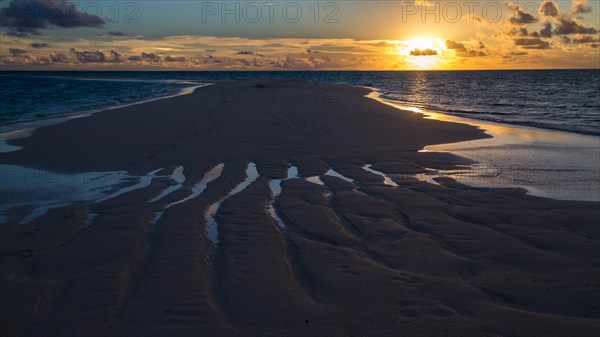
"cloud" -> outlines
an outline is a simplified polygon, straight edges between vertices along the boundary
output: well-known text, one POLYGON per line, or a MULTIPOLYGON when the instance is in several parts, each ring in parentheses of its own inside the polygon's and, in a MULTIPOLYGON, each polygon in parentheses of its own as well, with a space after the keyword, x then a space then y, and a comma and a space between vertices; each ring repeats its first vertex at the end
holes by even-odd
POLYGON ((182 62, 186 61, 186 58, 182 56, 178 57, 166 56, 164 59, 165 62, 182 62))
POLYGON ((116 51, 112 50, 107 54, 101 51, 97 50, 84 50, 80 51, 74 48, 70 48, 70 54, 74 55, 75 59, 81 63, 96 63, 113 62, 123 62, 124 60, 121 54, 116 51))
POLYGON ((116 51, 115 50, 111 50, 110 53, 110 62, 123 62, 125 61, 122 55, 116 51))
POLYGON ((79 51, 75 48, 71 48, 70 50, 71 54, 73 54, 78 61, 83 63, 90 62, 104 62, 106 61, 106 57, 104 53, 100 51, 94 50, 89 50, 79 51))
POLYGON ((545 16, 547 16, 556 17, 560 15, 560 11, 557 4, 553 1, 549 0, 544 0, 544 1, 541 5, 539 11, 539 13, 545 16))
POLYGON ((489 55, 486 52, 473 50, 463 50, 465 51, 461 51, 457 52, 457 56, 464 57, 484 57, 489 55))
POLYGON ((148 53, 144 52, 137 56, 132 56, 128 57, 128 60, 133 61, 144 61, 156 63, 161 61, 162 59, 160 56, 154 53, 148 53))
POLYGON ((583 14, 592 12, 592 7, 588 5, 588 0, 573 0, 572 13, 576 15, 577 14, 583 14))
POLYGON ((583 36, 581 37, 572 39, 572 43, 580 44, 585 43, 591 43, 600 42, 598 38, 591 36, 583 36))
POLYGON ((587 42, 568 46, 562 43, 562 37, 584 39, 588 34, 581 34, 553 36, 555 40, 542 37, 539 32, 548 21, 554 31, 556 19, 550 17, 537 28, 538 32, 532 32, 532 26, 513 26, 507 22, 498 24, 497 32, 494 36, 483 34, 474 39, 440 41, 446 48, 431 48, 432 52, 415 51, 415 47, 410 48, 408 41, 388 40, 383 44, 380 40, 283 38, 263 39, 236 37, 195 36, 185 35, 147 39, 136 35, 128 39, 106 39, 93 34, 93 39, 80 38, 67 40, 55 39, 51 41, 36 39, 4 39, 2 43, 4 53, 0 58, 0 65, 4 65, 6 70, 13 69, 106 69, 110 68, 126 70, 140 69, 233 70, 255 69, 266 70, 296 69, 301 70, 317 69, 340 70, 352 69, 375 70, 412 69, 419 67, 409 61, 419 59, 438 60, 439 69, 467 69, 494 68, 512 56, 511 67, 546 67, 576 64, 580 67, 588 67, 597 64, 597 55, 592 52, 591 45, 599 42, 587 42), (52 48, 36 50, 29 45, 34 42, 49 42, 52 48), (27 54, 14 56, 9 53, 9 47, 29 50, 27 54), (533 57, 520 57, 509 52, 527 52, 533 57), (239 51, 253 51, 253 55, 236 54, 239 51), (320 49, 329 46, 318 54, 306 52, 320 49), (401 48, 402 54, 409 57, 398 57, 401 48), (515 41, 515 39, 528 39, 525 41, 515 41))
POLYGON ((124 32, 116 31, 108 31, 108 34, 112 36, 124 36, 127 34, 122 33, 124 32))
POLYGON ((519 27, 521 28, 512 28, 509 32, 508 34, 512 36, 529 36, 529 32, 527 28, 523 27, 519 27))
POLYGON ((8 34, 16 36, 39 35, 39 29, 44 29, 54 27, 70 28, 81 27, 102 27, 106 22, 100 17, 80 12, 74 5, 69 3, 68 0, 12 0, 7 7, 3 7, 0 11, 0 26, 5 26, 9 28, 8 34))
POLYGON ((438 51, 429 48, 425 49, 421 49, 417 48, 418 49, 411 50, 410 53, 411 56, 431 56, 438 55, 438 51))
POLYGON ((593 27, 586 27, 584 26, 576 20, 571 18, 560 17, 556 19, 557 23, 557 29, 553 32, 557 35, 582 34, 596 34, 599 32, 593 27))
POLYGON ((16 48, 9 48, 9 52, 14 56, 17 56, 22 55, 27 53, 27 51, 22 49, 16 48))
POLYGON ((30 46, 36 49, 46 48, 50 46, 48 43, 31 43, 30 46))
POLYGON ((269 61, 269 66, 276 68, 289 69, 301 69, 310 68, 310 64, 304 59, 296 58, 287 55, 276 60, 269 61))
POLYGON ((50 55, 50 59, 52 63, 72 63, 73 61, 69 56, 61 53, 51 53, 50 55))
POLYGON ((459 50, 465 50, 466 48, 464 44, 460 43, 451 40, 447 40, 446 39, 445 44, 448 49, 459 50))
POLYGON ((383 40, 381 41, 372 43, 368 43, 369 45, 379 47, 388 47, 394 45, 390 43, 387 41, 383 40))
POLYGON ((552 25, 550 22, 546 22, 543 27, 539 34, 542 37, 548 38, 552 37, 553 34, 552 29, 552 25))
POLYGON ((505 4, 510 9, 515 11, 514 15, 509 20, 511 24, 518 25, 524 25, 533 23, 538 22, 538 19, 534 16, 522 10, 522 9, 519 5, 514 3, 508 0, 505 4))
MULTIPOLYGON (((450 40, 445 41, 446 48, 451 49, 456 51, 456 55, 460 57, 484 57, 489 55, 484 51, 470 50, 462 43, 457 42, 450 40)), ((485 45, 480 41, 477 46, 480 49, 484 49, 485 45)))
POLYGON ((550 49, 551 47, 550 43, 546 41, 542 40, 538 38, 516 38, 518 39, 514 39, 515 45, 520 46, 523 48, 528 49, 550 49))

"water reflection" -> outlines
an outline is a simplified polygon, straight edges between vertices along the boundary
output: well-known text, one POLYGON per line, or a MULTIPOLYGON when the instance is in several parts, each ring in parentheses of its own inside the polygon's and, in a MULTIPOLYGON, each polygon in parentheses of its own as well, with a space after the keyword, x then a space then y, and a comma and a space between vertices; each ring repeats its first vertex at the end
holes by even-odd
POLYGON ((379 93, 373 92, 369 97, 397 108, 421 113, 429 119, 467 124, 485 130, 492 138, 446 144, 427 146, 421 151, 426 152, 449 152, 472 160, 478 163, 461 170, 440 171, 441 175, 449 176, 465 184, 481 187, 523 187, 532 195, 565 200, 587 200, 600 201, 600 150, 600 137, 497 123, 454 116, 426 111, 381 98, 379 93))

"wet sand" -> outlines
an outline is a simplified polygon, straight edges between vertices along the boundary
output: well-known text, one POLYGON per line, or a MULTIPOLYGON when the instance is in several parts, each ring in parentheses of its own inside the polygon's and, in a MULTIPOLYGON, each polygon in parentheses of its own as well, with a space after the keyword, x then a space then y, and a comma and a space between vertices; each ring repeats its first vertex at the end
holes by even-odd
MULTIPOLYGON (((472 162, 446 153, 417 152, 428 145, 465 141, 488 137, 483 131, 468 125, 424 119, 420 114, 399 110, 367 98, 368 89, 297 81, 266 81, 220 82, 187 95, 116 109, 37 130, 29 137, 8 142, 24 148, 19 151, 0 154, 0 163, 23 166, 56 173, 121 172, 141 176, 156 173, 144 187, 118 192, 139 182, 118 182, 111 197, 54 208, 25 225, 14 219, 0 225, 0 330, 8 336, 593 336, 600 328, 600 214, 598 203, 551 200, 530 196, 520 189, 473 188, 443 177, 430 184, 414 177, 430 169, 450 169, 472 162), (208 235, 211 221, 217 235, 208 235)), ((26 216, 30 210, 17 208, 10 213, 26 216)))

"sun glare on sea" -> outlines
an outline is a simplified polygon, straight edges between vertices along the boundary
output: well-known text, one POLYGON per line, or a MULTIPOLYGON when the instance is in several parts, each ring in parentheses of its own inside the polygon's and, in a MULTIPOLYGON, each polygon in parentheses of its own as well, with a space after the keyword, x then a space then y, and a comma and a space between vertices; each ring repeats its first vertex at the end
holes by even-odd
POLYGON ((445 62, 444 53, 447 49, 443 40, 439 38, 412 38, 412 39, 400 42, 397 46, 398 53, 400 57, 408 62, 410 66, 417 68, 425 69, 440 68, 445 62))

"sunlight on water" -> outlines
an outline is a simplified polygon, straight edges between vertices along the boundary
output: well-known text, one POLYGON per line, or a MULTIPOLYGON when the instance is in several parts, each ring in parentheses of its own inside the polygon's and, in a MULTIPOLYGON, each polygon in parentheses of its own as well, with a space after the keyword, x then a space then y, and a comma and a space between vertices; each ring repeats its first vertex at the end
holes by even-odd
MULTIPOLYGON (((281 179, 274 179, 270 181, 269 185, 271 192, 271 199, 267 206, 267 212, 269 215, 277 224, 283 230, 286 226, 283 220, 279 216, 276 211, 274 205, 275 202, 282 192, 281 179)), ((298 168, 294 166, 289 166, 287 172, 287 177, 282 180, 298 179, 298 168)))
POLYGON ((258 171, 255 163, 250 163, 246 170, 246 179, 235 187, 235 188, 224 197, 218 201, 209 206, 205 214, 205 218, 207 225, 207 230, 210 238, 216 245, 219 241, 218 236, 218 223, 215 217, 222 203, 227 199, 241 192, 246 188, 252 183, 258 179, 259 175, 258 171))
POLYGON ((195 198, 199 196, 207 187, 209 183, 217 179, 221 176, 225 164, 221 163, 213 168, 208 172, 204 175, 202 179, 192 187, 192 193, 185 198, 168 205, 164 208, 169 208, 175 205, 180 204, 195 198))
POLYGON ((325 173, 325 175, 335 177, 343 180, 349 183, 354 183, 354 180, 343 175, 337 172, 332 169, 331 169, 325 173))
MULTIPOLYGON (((494 138, 430 146, 424 147, 423 152, 449 152, 472 160, 478 163, 461 170, 440 171, 440 176, 448 176, 468 185, 480 187, 518 187, 526 189, 532 195, 564 200, 581 200, 600 201, 600 150, 600 137, 483 121, 413 109, 432 119, 467 124, 483 129, 494 138)), ((406 109, 403 105, 380 98, 379 93, 371 93, 369 97, 400 109, 406 109)))
MULTIPOLYGON (((165 211, 173 206, 184 203, 197 197, 207 188, 207 184, 217 179, 221 176, 224 165, 225 164, 221 163, 213 168, 208 172, 204 175, 202 179, 192 187, 192 193, 186 197, 182 199, 169 204, 163 209, 155 214, 155 217, 151 220, 150 224, 154 225, 160 221, 165 211)), ((178 179, 179 181, 184 182, 185 180, 185 176, 183 176, 183 169, 182 169, 178 179)), ((177 179, 175 174, 173 174, 171 179, 177 179)))
POLYGON ((158 195, 149 201, 149 204, 160 200, 166 196, 178 190, 183 187, 183 183, 185 182, 186 178, 184 174, 183 175, 184 167, 179 165, 173 172, 169 178, 177 183, 177 185, 169 186, 158 195))
MULTIPOLYGON (((65 206, 77 202, 83 202, 88 201, 97 202, 121 195, 123 190, 134 190, 140 183, 109 194, 115 186, 138 178, 129 176, 126 172, 91 172, 76 174, 63 174, 34 169, 13 165, 0 165, 0 194, 2 198, 0 205, 0 212, 4 213, 11 209, 19 207, 32 207, 33 211, 21 219, 21 223, 26 224, 45 214, 49 209, 65 206)), ((10 217, 4 216, 4 220, 8 221, 10 217)))
POLYGON ((314 184, 321 185, 321 186, 325 186, 324 182, 320 179, 320 176, 313 176, 305 178, 305 180, 314 184))
POLYGON ((380 176, 384 178, 384 184, 390 186, 394 187, 398 187, 398 184, 397 184, 389 177, 385 174, 379 171, 375 170, 371 168, 372 166, 373 165, 369 164, 362 167, 365 170, 369 172, 380 176))
POLYGON ((102 202, 119 196, 132 191, 141 189, 146 187, 151 184, 153 179, 157 178, 156 173, 157 173, 163 170, 163 168, 160 168, 151 172, 146 175, 139 178, 139 182, 136 184, 122 189, 116 192, 98 200, 95 202, 102 202))

